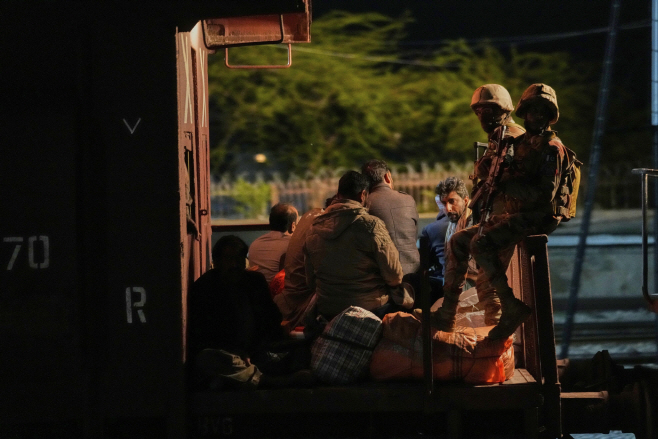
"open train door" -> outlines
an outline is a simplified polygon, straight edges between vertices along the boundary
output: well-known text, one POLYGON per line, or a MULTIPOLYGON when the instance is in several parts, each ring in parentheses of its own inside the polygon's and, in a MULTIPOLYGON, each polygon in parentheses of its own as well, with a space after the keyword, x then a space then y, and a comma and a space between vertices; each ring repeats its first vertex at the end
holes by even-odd
POLYGON ((208 141, 208 123, 207 60, 208 52, 199 36, 199 24, 190 32, 180 32, 176 33, 177 57, 178 104, 178 133, 179 179, 182 248, 181 253, 183 258, 182 279, 184 288, 206 271, 210 258, 210 211, 208 141))
MULTIPOLYGON (((200 20, 190 32, 176 32, 178 107, 178 137, 181 255, 182 259, 181 274, 184 308, 189 286, 211 266, 211 215, 210 192, 208 67, 208 56, 221 49, 245 45, 310 42, 310 0, 298 0, 294 10, 284 10, 283 6, 280 14, 272 14, 270 4, 267 14, 200 20)), ((245 10, 258 11, 257 5, 253 4, 245 10)), ((252 66, 256 68, 273 68, 282 66, 252 66)), ((289 64, 282 67, 290 67, 290 50, 289 46, 289 64)))
MULTIPOLYGON (((184 258, 183 283, 188 285, 208 269, 210 263, 211 243, 209 141, 208 62, 208 55, 219 49, 245 45, 310 42, 310 0, 304 0, 305 12, 208 19, 198 22, 191 32, 176 32, 177 51, 178 107, 179 178, 181 198, 181 233, 183 245, 182 253, 184 258)), ((253 66, 253 68, 276 67, 281 66, 253 66)))
MULTIPOLYGON (((303 0, 304 12, 207 19, 198 22, 191 32, 178 32, 176 36, 177 52, 179 173, 181 200, 181 234, 184 245, 182 252, 185 258, 183 272, 184 285, 192 282, 208 269, 210 263, 211 241, 209 150, 208 55, 219 49, 245 45, 310 42, 310 0, 303 0)), ((282 66, 247 66, 253 68, 266 68, 289 67, 291 58, 289 49, 289 64, 282 66)))

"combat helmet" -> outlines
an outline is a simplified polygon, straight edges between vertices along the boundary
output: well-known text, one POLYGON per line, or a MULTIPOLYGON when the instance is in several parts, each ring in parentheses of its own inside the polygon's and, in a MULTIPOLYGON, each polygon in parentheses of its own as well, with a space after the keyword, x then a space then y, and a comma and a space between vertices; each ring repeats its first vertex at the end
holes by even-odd
POLYGON ((556 94, 553 88, 543 83, 536 83, 528 87, 521 96, 515 114, 521 118, 525 119, 526 112, 529 104, 538 99, 543 99, 548 103, 553 113, 550 123, 551 124, 557 123, 559 116, 559 111, 556 94))
POLYGON ((510 94, 503 86, 496 84, 487 84, 477 88, 473 94, 470 106, 472 108, 482 105, 490 104, 494 104, 500 107, 503 111, 510 112, 514 110, 514 106, 510 94))

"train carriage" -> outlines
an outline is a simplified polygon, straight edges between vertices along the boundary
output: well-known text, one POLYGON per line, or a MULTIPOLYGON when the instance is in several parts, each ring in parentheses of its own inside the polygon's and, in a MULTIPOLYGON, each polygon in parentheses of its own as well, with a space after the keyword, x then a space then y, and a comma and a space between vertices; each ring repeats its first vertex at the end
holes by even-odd
MULTIPOLYGON (((545 237, 532 237, 518 248, 509 272, 517 293, 537 311, 519 333, 522 353, 514 380, 500 385, 478 386, 424 382, 256 391, 249 393, 188 393, 185 380, 186 294, 191 283, 208 268, 211 240, 209 183, 207 57, 226 46, 260 43, 309 41, 310 0, 159 2, 22 2, 10 0, 0 4, 3 114, 1 135, 4 156, 0 163, 3 214, 0 218, 0 390, 0 437, 129 437, 168 438, 219 436, 288 435, 305 420, 335 417, 342 426, 353 416, 367 422, 341 434, 375 435, 393 414, 420 415, 429 428, 453 437, 468 435, 473 428, 466 417, 471 411, 511 415, 513 432, 524 437, 562 435, 561 398, 556 362, 545 237), (254 418, 273 420, 260 428, 254 418)), ((328 435, 312 426, 299 434, 328 435)))

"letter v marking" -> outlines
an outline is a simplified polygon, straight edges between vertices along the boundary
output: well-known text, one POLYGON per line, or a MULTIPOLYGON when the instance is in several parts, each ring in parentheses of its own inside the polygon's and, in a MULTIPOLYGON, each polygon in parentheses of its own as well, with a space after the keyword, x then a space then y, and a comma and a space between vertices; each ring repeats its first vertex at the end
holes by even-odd
POLYGON ((135 131, 137 127, 141 121, 141 118, 138 118, 138 119, 134 126, 131 128, 129 124, 124 117, 123 121, 126 126, 132 135, 135 131))

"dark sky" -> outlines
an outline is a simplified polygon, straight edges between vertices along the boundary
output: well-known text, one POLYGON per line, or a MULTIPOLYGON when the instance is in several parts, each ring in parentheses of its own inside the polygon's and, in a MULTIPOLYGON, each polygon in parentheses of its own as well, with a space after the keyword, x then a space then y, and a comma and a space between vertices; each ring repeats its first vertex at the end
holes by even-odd
MULTIPOLYGON (((592 33, 591 31, 609 26, 612 0, 437 0, 313 0, 313 14, 316 18, 331 10, 338 9, 354 12, 377 11, 390 16, 399 16, 405 11, 410 11, 416 22, 408 27, 407 44, 410 50, 432 47, 431 41, 462 38, 471 39, 489 38, 503 52, 513 44, 521 51, 567 51, 577 59, 586 59, 602 65, 605 51, 607 32, 592 33), (537 41, 537 36, 548 36, 547 41, 537 41), (565 37, 572 33, 577 35, 565 37)), ((635 104, 646 106, 650 97, 651 20, 651 0, 621 0, 619 29, 614 60, 613 87, 622 87, 636 97, 635 104)))
MULTIPOLYGON (((550 1, 528 0, 405 0, 314 0, 313 5, 313 12, 316 17, 334 9, 339 9, 356 12, 378 11, 391 16, 398 16, 406 10, 410 11, 417 21, 410 29, 409 40, 426 40, 452 38, 504 37, 580 31, 608 26, 610 13, 611 0, 556 0, 550 1)), ((650 0, 621 0, 621 24, 650 20, 651 4, 650 0)))

